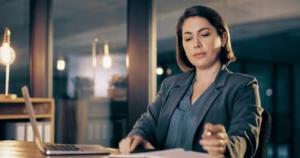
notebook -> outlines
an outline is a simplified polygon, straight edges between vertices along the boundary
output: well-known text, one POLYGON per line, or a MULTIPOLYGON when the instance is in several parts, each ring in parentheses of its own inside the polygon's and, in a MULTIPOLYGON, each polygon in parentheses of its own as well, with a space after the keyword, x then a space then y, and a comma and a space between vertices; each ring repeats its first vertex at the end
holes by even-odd
POLYGON ((28 112, 34 136, 34 141, 36 144, 39 150, 46 155, 61 155, 90 154, 109 155, 110 151, 104 147, 100 145, 72 144, 58 144, 42 143, 40 135, 38 131, 36 119, 32 104, 27 86, 23 86, 25 87, 22 87, 22 93, 23 97, 25 100, 26 107, 28 112))

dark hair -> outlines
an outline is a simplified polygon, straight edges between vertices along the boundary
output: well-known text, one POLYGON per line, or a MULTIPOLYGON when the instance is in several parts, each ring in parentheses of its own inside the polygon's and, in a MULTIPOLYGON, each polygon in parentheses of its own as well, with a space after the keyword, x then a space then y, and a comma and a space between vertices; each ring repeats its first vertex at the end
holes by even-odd
POLYGON ((228 65, 228 64, 236 59, 233 51, 231 45, 230 36, 227 24, 226 24, 221 16, 214 10, 210 8, 203 6, 193 6, 188 8, 187 8, 183 14, 179 19, 177 24, 177 28, 176 51, 176 55, 177 63, 181 70, 185 72, 193 70, 195 68, 192 64, 188 59, 182 44, 182 26, 185 20, 190 17, 194 17, 197 16, 202 17, 208 20, 212 26, 216 29, 217 33, 221 38, 224 32, 227 36, 225 46, 221 48, 221 51, 219 57, 220 60, 222 65, 228 65))

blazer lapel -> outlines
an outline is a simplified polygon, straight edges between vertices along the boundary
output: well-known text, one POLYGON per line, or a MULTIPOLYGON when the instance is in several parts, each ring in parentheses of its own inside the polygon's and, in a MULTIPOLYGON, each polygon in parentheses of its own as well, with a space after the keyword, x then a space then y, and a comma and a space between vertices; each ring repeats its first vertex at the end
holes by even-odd
POLYGON ((186 142, 188 142, 189 143, 185 145, 186 147, 192 149, 193 144, 193 140, 195 136, 197 130, 199 126, 203 120, 206 114, 210 108, 213 104, 216 99, 220 94, 221 92, 220 88, 224 86, 225 83, 229 73, 229 70, 224 66, 217 76, 216 80, 215 81, 212 86, 213 89, 212 90, 209 94, 209 96, 205 98, 206 100, 202 103, 204 103, 201 108, 197 111, 194 120, 196 120, 192 122, 193 126, 191 128, 192 133, 186 142))
POLYGON ((168 96, 169 96, 166 100, 165 104, 162 107, 160 115, 158 119, 158 123, 156 132, 157 142, 157 146, 158 144, 159 148, 162 148, 164 144, 166 135, 169 128, 170 120, 173 113, 176 108, 189 87, 193 80, 194 76, 195 73, 189 73, 189 74, 182 76, 176 81, 174 86, 173 89, 171 89, 168 96))
MULTIPOLYGON (((216 89, 214 89, 209 93, 212 94, 208 97, 206 99, 203 103, 202 107, 195 113, 192 120, 191 121, 191 125, 189 131, 191 131, 191 133, 186 139, 184 146, 185 149, 191 149, 192 151, 193 145, 194 137, 198 128, 200 124, 203 120, 206 114, 212 105, 215 100, 219 95, 220 94, 220 90, 216 89)), ((198 105, 193 105, 196 106, 198 105)))

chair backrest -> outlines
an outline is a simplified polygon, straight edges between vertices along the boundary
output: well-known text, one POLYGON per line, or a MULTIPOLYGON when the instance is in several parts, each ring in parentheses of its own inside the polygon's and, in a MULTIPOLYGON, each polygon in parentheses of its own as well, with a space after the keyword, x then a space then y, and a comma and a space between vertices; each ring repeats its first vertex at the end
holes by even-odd
POLYGON ((259 143, 258 148, 255 155, 255 158, 266 158, 267 156, 267 151, 268 143, 270 138, 271 126, 271 116, 265 109, 262 114, 262 122, 259 137, 259 143))

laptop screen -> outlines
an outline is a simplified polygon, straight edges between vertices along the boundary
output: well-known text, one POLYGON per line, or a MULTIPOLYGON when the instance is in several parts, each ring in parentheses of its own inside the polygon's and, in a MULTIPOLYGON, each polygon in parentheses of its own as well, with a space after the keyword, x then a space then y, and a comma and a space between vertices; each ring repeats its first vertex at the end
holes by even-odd
POLYGON ((38 131, 36 119, 32 104, 30 97, 30 96, 27 86, 23 86, 25 87, 22 87, 22 94, 25 101, 26 106, 28 114, 29 114, 30 121, 32 126, 34 136, 34 140, 40 151, 44 152, 43 143, 42 143, 40 135, 38 131))

